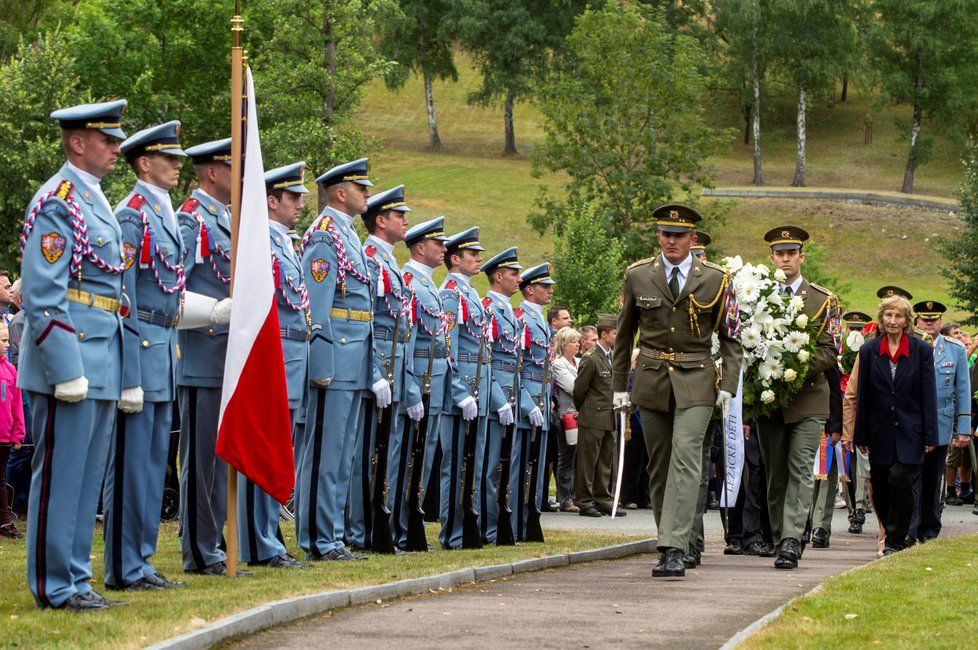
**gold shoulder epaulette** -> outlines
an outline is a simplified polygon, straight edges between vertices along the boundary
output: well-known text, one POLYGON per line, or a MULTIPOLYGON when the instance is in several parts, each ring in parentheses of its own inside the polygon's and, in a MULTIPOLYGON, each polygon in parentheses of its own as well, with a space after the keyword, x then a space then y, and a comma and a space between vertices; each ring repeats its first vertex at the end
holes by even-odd
POLYGON ((727 270, 719 265, 712 262, 708 260, 701 260, 700 263, 702 265, 719 271, 725 274, 728 274, 727 270))
POLYGON ((328 230, 332 219, 331 215, 325 215, 321 221, 318 230, 328 230))
POLYGON ((962 342, 955 338, 946 336, 944 338, 945 342, 946 341, 957 345, 963 347, 967 347, 962 342))
POLYGON ((823 293, 828 296, 834 296, 833 292, 830 290, 817 284, 809 282, 810 286, 815 289, 823 293))
POLYGON ((583 356, 591 356, 594 352, 596 348, 592 348, 585 352, 583 356))
POLYGON ((651 263, 655 260, 654 255, 653 257, 645 258, 637 261, 629 265, 627 268, 630 269, 643 265, 651 263))

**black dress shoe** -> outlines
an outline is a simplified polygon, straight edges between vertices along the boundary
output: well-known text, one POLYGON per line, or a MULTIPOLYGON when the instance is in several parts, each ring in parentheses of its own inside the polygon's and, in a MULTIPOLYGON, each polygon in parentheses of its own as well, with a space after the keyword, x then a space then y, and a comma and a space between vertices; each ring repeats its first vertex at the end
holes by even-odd
POLYGON ((787 557, 779 556, 775 559, 774 566, 777 569, 784 569, 789 570, 796 569, 798 565, 798 560, 787 557))
POLYGON ((253 563, 249 563, 249 566, 263 566, 269 568, 279 569, 300 568, 309 567, 308 563, 301 562, 286 554, 275 556, 269 559, 253 563))
MULTIPOLYGON (((612 516, 612 509, 610 508, 604 509, 606 508, 596 508, 600 513, 605 516, 612 516)), ((616 513, 616 518, 624 517, 628 515, 625 513, 623 508, 619 507, 616 513)))
POLYGON ((178 581, 169 581, 162 573, 157 572, 154 574, 144 579, 155 588, 160 589, 164 589, 181 588, 186 587, 186 583, 178 581))
POLYGON ((726 546, 723 551, 724 555, 744 555, 744 549, 741 542, 738 540, 731 540, 726 546))
POLYGON ((152 590, 157 588, 154 584, 145 578, 141 578, 129 584, 123 585, 106 584, 105 587, 110 590, 115 591, 135 591, 152 590))
POLYGON ((850 523, 848 530, 849 534, 861 534, 863 529, 863 523, 855 520, 850 523))
POLYGON ((71 595, 63 602, 54 608, 76 613, 108 609, 110 605, 92 598, 87 594, 83 596, 76 593, 71 595))
POLYGON ((590 506, 585 508, 581 508, 578 513, 580 516, 587 517, 594 517, 598 518, 602 517, 602 513, 592 506, 590 506))
POLYGON ((125 601, 109 600, 93 590, 83 596, 83 598, 89 599, 108 607, 124 606, 129 604, 125 601))
POLYGON ((777 555, 780 557, 786 557, 796 561, 800 559, 802 555, 801 545, 798 539, 790 538, 786 538, 781 540, 778 549, 777 555))
POLYGON ((828 548, 830 545, 828 532, 823 528, 819 527, 814 529, 811 536, 812 544, 813 548, 828 548))
POLYGON ((954 494, 949 494, 945 500, 945 505, 955 506, 959 506, 964 504, 963 500, 958 495, 954 494))
POLYGON ((975 492, 971 490, 967 495, 963 495, 960 497, 963 504, 974 505, 976 501, 975 498, 975 492))
POLYGON ((652 569, 652 577, 684 577, 686 568, 683 562, 683 550, 675 548, 668 548, 660 554, 659 563, 652 569))
POLYGON ((221 576, 225 576, 227 569, 225 561, 221 561, 208 565, 202 568, 185 569, 185 573, 197 574, 198 575, 221 576))
POLYGON ((865 523, 865 510, 856 508, 852 513, 849 518, 850 522, 857 522, 861 525, 865 523))
POLYGON ((892 555, 900 551, 901 549, 894 547, 890 546, 886 546, 881 554, 885 557, 892 555))
POLYGON ((701 551, 694 549, 692 549, 683 554, 682 558, 682 562, 685 568, 690 569, 696 568, 701 562, 701 551))

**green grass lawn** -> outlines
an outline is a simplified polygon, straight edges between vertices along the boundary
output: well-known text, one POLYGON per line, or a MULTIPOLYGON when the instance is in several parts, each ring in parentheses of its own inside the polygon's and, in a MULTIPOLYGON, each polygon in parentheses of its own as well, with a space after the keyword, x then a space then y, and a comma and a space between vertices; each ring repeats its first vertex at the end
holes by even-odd
POLYGON ((906 551, 826 581, 821 591, 797 601, 772 624, 753 636, 741 648, 809 648, 816 649, 871 647, 892 648, 963 648, 975 646, 975 622, 978 617, 978 605, 973 595, 978 579, 978 560, 975 555, 978 534, 942 539, 906 551))
MULTIPOLYGON (((551 238, 532 231, 526 220, 541 186, 558 193, 566 179, 558 174, 532 178, 529 156, 542 137, 541 116, 531 104, 519 104, 515 113, 518 156, 502 157, 502 109, 468 106, 464 99, 479 83, 478 73, 460 56, 458 83, 437 82, 434 91, 444 151, 429 152, 422 83, 413 77, 401 91, 391 92, 379 80, 368 87, 355 127, 384 144, 371 169, 379 190, 404 182, 412 224, 444 214, 448 233, 479 224, 487 258, 507 246, 518 245, 524 267, 546 260, 552 249, 551 238)), ((826 249, 825 265, 830 272, 852 283, 851 291, 841 297, 848 308, 873 311, 877 302, 874 291, 883 284, 899 284, 919 297, 948 301, 947 282, 938 272, 943 261, 935 246, 938 237, 953 237, 962 223, 957 217, 939 213, 815 201, 738 199, 726 201, 731 207, 727 225, 714 237, 725 252, 759 260, 768 256, 761 236, 768 228, 785 222, 804 226, 826 249)), ((857 87, 850 87, 849 101, 829 107, 823 100, 810 107, 808 126, 808 185, 892 191, 900 188, 906 149, 898 121, 906 117, 905 107, 873 107, 873 100, 857 87), (862 126, 867 113, 873 113, 873 144, 862 145, 862 126)), ((793 96, 771 103, 764 115, 763 145, 765 183, 784 186, 792 180, 795 153, 793 96)), ((932 161, 918 169, 916 192, 952 198, 961 181, 960 145, 941 136, 936 125, 924 124, 930 135, 936 135, 932 161)), ((718 186, 751 183, 751 151, 735 136, 726 151, 710 160, 718 186)), ((742 127, 737 107, 722 97, 712 99, 706 111, 711 124, 719 128, 742 127)), ((481 275, 474 284, 481 293, 487 286, 481 275)), ((402 247, 397 247, 402 261, 407 257, 402 247)), ((951 318, 962 316, 952 307, 951 318)))
MULTIPOLYGON (((182 571, 176 522, 162 525, 155 566, 169 578, 188 582, 188 587, 178 590, 128 593, 110 592, 101 586, 102 551, 101 526, 97 530, 92 556, 95 569, 94 587, 109 598, 127 600, 131 604, 106 611, 83 614, 37 610, 26 584, 24 543, 0 539, 0 646, 51 647, 129 648, 142 646, 183 633, 219 618, 248 609, 258 604, 294 596, 344 588, 366 586, 442 573, 466 567, 490 565, 617 544, 633 539, 627 535, 548 530, 545 544, 530 543, 514 547, 487 547, 481 550, 437 551, 397 556, 372 556, 365 562, 339 563, 316 563, 304 570, 281 570, 252 568, 254 575, 231 580, 224 578, 184 575, 182 571)), ((295 549, 294 531, 291 526, 283 526, 288 548, 295 549)), ((427 538, 437 546, 437 525, 427 526, 427 538)))

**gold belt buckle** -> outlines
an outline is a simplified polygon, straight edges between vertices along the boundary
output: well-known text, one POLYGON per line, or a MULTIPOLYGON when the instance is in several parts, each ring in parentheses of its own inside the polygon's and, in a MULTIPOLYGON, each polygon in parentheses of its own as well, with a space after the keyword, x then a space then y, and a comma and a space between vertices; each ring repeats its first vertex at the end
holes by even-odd
POLYGON ((668 361, 676 361, 676 353, 660 352, 659 353, 661 358, 668 361))

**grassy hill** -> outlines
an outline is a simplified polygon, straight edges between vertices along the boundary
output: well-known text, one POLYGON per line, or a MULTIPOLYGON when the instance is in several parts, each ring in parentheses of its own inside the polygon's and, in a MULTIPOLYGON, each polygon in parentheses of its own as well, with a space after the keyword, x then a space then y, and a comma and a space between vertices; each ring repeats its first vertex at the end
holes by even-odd
MULTIPOLYGON (((401 92, 390 92, 379 80, 368 88, 355 126, 384 147, 373 162, 372 173, 381 189, 404 182, 413 223, 444 214, 449 233, 478 224, 489 256, 509 245, 519 245, 524 266, 546 259, 552 242, 532 231, 525 221, 541 185, 559 192, 563 180, 559 175, 532 179, 529 158, 535 143, 542 138, 541 117, 532 105, 517 105, 515 127, 519 157, 502 157, 502 110, 468 106, 465 98, 479 84, 478 73, 461 58, 458 83, 436 83, 434 93, 444 151, 429 152, 421 79, 412 78, 401 92)), ((934 248, 938 237, 952 237, 961 223, 957 217, 937 213, 822 202, 779 200, 732 200, 727 225, 715 234, 726 253, 759 259, 768 254, 760 235, 775 224, 789 222, 804 226, 826 249, 826 268, 853 283, 844 300, 850 307, 873 311, 876 287, 890 283, 904 286, 917 296, 947 301, 947 284, 938 272, 942 260, 934 248)), ((848 101, 830 107, 823 101, 811 107, 808 118, 808 185, 881 190, 899 190, 907 150, 898 121, 907 117, 905 107, 874 107, 870 98, 851 86, 848 101), (862 131, 866 113, 873 113, 873 143, 864 146, 862 131)), ((783 103, 773 103, 764 116, 762 137, 765 182, 772 185, 788 185, 794 173, 794 107, 788 96, 783 103)), ((938 136, 931 162, 917 170, 917 193, 952 197, 961 181, 961 145, 938 136)), ((711 160, 718 186, 751 182, 751 151, 737 137, 723 153, 711 160)), ((743 121, 732 102, 720 99, 706 111, 713 126, 741 130, 743 121)), ((940 127, 924 124, 932 133, 940 127)))

